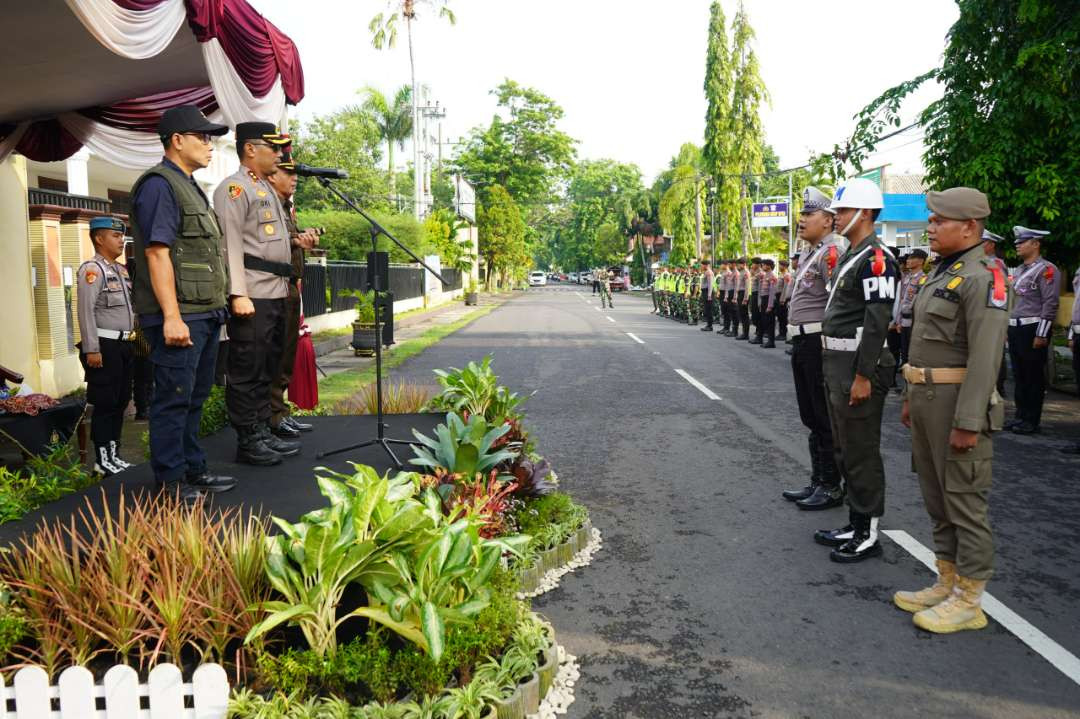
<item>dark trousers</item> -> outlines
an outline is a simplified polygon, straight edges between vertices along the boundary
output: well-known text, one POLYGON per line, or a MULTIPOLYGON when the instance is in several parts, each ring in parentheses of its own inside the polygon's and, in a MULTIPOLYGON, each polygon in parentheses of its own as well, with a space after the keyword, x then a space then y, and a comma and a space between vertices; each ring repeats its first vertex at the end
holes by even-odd
POLYGON ((1037 323, 1016 327, 1009 325, 1008 330, 1008 341, 1011 363, 1014 370, 1016 414, 1018 419, 1029 422, 1037 427, 1040 423, 1046 384, 1045 375, 1048 347, 1036 349, 1032 345, 1036 336, 1037 323))
POLYGON ((301 302, 299 292, 294 285, 290 285, 290 296, 285 300, 284 337, 280 368, 276 380, 272 383, 270 402, 272 424, 276 426, 283 419, 290 414, 289 409, 284 397, 292 376, 299 334, 301 302))
POLYGON ((745 302, 745 291, 740 291, 736 293, 737 322, 741 324, 742 330, 742 334, 748 335, 749 331, 750 315, 750 309, 749 302, 745 302))
POLYGON ((133 368, 133 342, 101 338, 98 342, 103 366, 96 368, 87 366, 85 354, 79 353, 87 384, 86 401, 93 406, 90 435, 95 447, 107 446, 111 440, 119 442, 125 410, 131 400, 133 368))
POLYGON ((782 339, 787 340, 788 309, 788 302, 777 303, 776 314, 777 335, 782 339))
POLYGON ((133 360, 133 397, 137 417, 148 417, 150 400, 152 395, 153 379, 152 365, 148 356, 143 357, 135 356, 133 360))
POLYGON ((754 293, 749 296, 749 303, 750 321, 754 326, 756 335, 760 335, 761 326, 760 297, 758 293, 754 293))
POLYGON ((896 387, 896 372, 900 366, 902 335, 900 332, 889 330, 886 335, 886 340, 887 346, 894 360, 892 377, 891 375, 890 387, 896 387))
POLYGON ((877 366, 875 374, 871 378, 871 396, 858 406, 850 406, 850 391, 854 375, 854 352, 824 351, 823 356, 824 378, 837 465, 847 487, 849 507, 858 514, 880 517, 884 514, 885 477, 880 445, 882 415, 889 382, 894 369, 886 359, 877 366))
POLYGON ((154 390, 150 408, 149 429, 151 464, 156 480, 161 483, 180 481, 187 474, 198 474, 206 470, 206 456, 197 441, 203 405, 212 387, 221 326, 217 320, 208 319, 187 322, 192 344, 187 347, 165 345, 162 325, 143 328, 151 348, 150 359, 153 366, 154 390))
POLYGON ((755 321, 756 331, 756 339, 768 338, 770 340, 774 340, 775 322, 775 316, 773 310, 768 309, 769 295, 762 295, 758 297, 758 317, 755 321))
POLYGON ((900 332, 900 346, 898 362, 898 366, 908 363, 910 344, 912 333, 912 327, 908 326, 906 327, 902 326, 900 332))
POLYGON ((599 292, 599 281, 595 280, 593 280, 592 285, 592 294, 595 294, 599 292))
POLYGON ((248 317, 230 316, 228 323, 229 347, 227 366, 226 405, 230 422, 235 429, 269 422, 271 418, 270 399, 270 385, 277 378, 280 369, 285 327, 285 299, 252 298, 255 314, 248 317))
POLYGON ((723 331, 726 332, 730 331, 732 322, 731 311, 731 302, 730 293, 725 291, 720 302, 720 314, 723 321, 723 331))
POLYGON ((707 327, 712 329, 713 323, 714 301, 706 294, 702 294, 703 316, 707 327))
MULTIPOLYGON (((835 451, 823 378, 821 335, 817 333, 808 335, 793 334, 792 357, 791 361, 800 419, 809 432, 809 444, 812 452, 817 452, 819 460, 835 466, 835 451)), ((836 488, 840 481, 840 474, 835 469, 821 473, 822 484, 831 489, 836 488)))

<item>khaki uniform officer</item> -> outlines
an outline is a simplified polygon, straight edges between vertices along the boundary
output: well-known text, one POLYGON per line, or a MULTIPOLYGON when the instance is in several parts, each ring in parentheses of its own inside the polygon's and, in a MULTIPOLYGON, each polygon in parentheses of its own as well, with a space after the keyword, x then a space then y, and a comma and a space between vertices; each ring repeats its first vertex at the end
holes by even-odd
POLYGON ((90 220, 90 233, 96 252, 92 258, 81 265, 78 272, 77 293, 78 318, 81 337, 79 348, 87 385, 87 402, 94 407, 91 424, 91 437, 95 447, 95 470, 109 477, 132 466, 120 458, 118 453, 124 414, 131 397, 133 365, 133 334, 135 318, 131 296, 131 284, 126 267, 116 261, 123 250, 126 227, 121 220, 110 217, 98 217, 90 220))
POLYGON ((291 245, 284 211, 275 191, 265 178, 275 172, 282 147, 290 142, 271 123, 247 122, 236 126, 236 142, 242 165, 237 172, 223 180, 214 193, 214 204, 222 223, 222 242, 229 270, 229 295, 231 312, 228 324, 230 343, 227 366, 226 404, 230 421, 238 436, 236 461, 256 465, 271 465, 299 452, 300 444, 275 437, 268 428, 271 418, 270 385, 279 375, 285 332, 285 302, 289 292, 291 245))
POLYGON ((915 592, 897 592, 893 599, 898 606, 914 613, 915 625, 940 634, 983 627, 988 623, 980 607, 982 592, 993 571, 993 542, 987 514, 993 454, 991 432, 1001 428, 1004 413, 996 382, 1011 301, 1011 290, 1002 269, 982 252, 982 226, 991 209, 984 193, 971 188, 953 188, 926 195, 930 214, 928 232, 931 248, 943 258, 920 288, 913 307, 914 316, 909 363, 903 368, 907 386, 901 420, 911 428, 913 464, 932 523, 939 576, 934 586, 915 592))

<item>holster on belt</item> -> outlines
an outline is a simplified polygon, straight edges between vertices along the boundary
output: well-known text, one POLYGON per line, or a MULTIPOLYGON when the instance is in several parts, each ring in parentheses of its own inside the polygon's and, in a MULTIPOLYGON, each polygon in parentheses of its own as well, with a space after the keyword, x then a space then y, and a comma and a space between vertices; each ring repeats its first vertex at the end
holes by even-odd
POLYGON ((903 377, 908 383, 915 384, 960 384, 965 380, 967 368, 919 368, 906 364, 902 368, 903 377))

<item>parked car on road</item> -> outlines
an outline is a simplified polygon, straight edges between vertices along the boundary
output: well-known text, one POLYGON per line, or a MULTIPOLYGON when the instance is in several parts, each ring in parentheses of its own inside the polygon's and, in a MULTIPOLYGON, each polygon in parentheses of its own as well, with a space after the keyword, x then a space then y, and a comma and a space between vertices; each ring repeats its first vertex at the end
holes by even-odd
POLYGON ((542 271, 532 271, 529 276, 529 286, 546 286, 547 282, 546 274, 542 271))

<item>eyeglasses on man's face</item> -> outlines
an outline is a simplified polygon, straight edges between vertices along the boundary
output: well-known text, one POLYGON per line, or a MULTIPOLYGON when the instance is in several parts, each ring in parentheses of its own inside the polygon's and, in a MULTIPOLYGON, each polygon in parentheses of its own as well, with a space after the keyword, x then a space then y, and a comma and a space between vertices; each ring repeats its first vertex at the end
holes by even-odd
POLYGON ((212 137, 207 133, 190 132, 185 132, 180 134, 192 137, 200 140, 204 144, 208 145, 212 142, 212 137))

